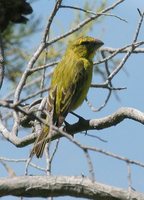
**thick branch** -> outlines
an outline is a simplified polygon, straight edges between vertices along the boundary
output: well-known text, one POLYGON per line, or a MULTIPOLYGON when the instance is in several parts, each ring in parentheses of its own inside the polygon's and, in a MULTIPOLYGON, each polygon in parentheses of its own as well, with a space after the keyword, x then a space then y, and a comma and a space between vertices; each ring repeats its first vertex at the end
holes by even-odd
POLYGON ((119 109, 114 113, 105 117, 97 119, 86 120, 82 118, 77 123, 70 125, 67 126, 66 130, 69 134, 70 133, 74 134, 82 131, 93 130, 95 129, 98 130, 111 127, 116 125, 123 121, 125 119, 131 119, 138 122, 142 124, 144 124, 144 113, 138 110, 133 108, 124 107, 119 109))
POLYGON ((54 176, 21 176, 23 177, 5 178, 0 179, 0 196, 12 195, 14 196, 35 197, 40 197, 61 196, 66 196, 81 197, 90 199, 107 200, 129 200, 127 199, 136 200, 143 200, 144 198, 144 194, 132 191, 130 192, 127 190, 122 189, 102 184, 95 182, 93 182, 89 179, 84 177, 80 177, 54 176))
MULTIPOLYGON (((123 121, 125 119, 131 119, 138 122, 142 124, 144 124, 144 113, 136 109, 124 107, 119 109, 114 113, 105 117, 98 119, 84 120, 86 119, 80 118, 80 120, 76 123, 71 125, 67 124, 66 128, 66 132, 71 134, 75 134, 79 132, 91 130, 99 130, 111 127, 116 125, 123 121)), ((18 136, 13 136, 5 127, 0 120, 0 131, 4 137, 4 138, 8 140, 12 143, 18 147, 22 147, 26 146, 30 144, 35 141, 36 135, 37 134, 32 134, 28 136, 21 138, 16 137, 18 136)), ((57 138, 63 137, 61 133, 56 132, 48 139, 52 140, 59 139, 57 138)))

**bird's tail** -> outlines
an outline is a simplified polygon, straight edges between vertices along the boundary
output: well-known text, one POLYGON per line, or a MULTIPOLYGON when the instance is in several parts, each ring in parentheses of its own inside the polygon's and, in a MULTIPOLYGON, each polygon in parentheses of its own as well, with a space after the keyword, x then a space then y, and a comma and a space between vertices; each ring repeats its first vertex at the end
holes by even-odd
POLYGON ((30 156, 31 157, 35 154, 37 157, 38 158, 42 157, 45 147, 45 146, 48 141, 47 137, 48 139, 49 130, 49 126, 46 126, 46 124, 37 138, 35 142, 32 150, 30 156))

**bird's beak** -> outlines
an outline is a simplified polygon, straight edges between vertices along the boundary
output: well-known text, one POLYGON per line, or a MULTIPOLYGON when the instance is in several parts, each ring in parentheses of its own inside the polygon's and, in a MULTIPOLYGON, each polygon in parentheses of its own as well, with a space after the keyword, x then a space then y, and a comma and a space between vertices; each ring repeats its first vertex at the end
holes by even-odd
POLYGON ((104 42, 100 41, 102 40, 96 39, 95 38, 95 42, 97 46, 102 47, 100 46, 104 45, 104 42))

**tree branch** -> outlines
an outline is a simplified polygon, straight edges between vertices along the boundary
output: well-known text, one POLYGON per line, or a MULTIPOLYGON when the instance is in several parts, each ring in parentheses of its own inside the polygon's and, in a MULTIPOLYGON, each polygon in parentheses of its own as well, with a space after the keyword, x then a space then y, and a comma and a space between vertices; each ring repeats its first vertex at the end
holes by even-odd
MULTIPOLYGON (((109 200, 128 200, 129 198, 129 191, 123 189, 110 186, 96 182, 94 182, 87 178, 83 177, 78 177, 70 176, 72 177, 64 176, 22 176, 20 177, 8 178, 4 178, 0 179, 0 197, 8 195, 18 196, 31 197, 40 197, 61 196, 69 196, 86 198, 90 199, 109 200)), ((135 199, 136 200, 143 200, 144 198, 144 194, 133 191, 130 192, 131 200, 135 199)))
POLYGON ((111 10, 112 10, 120 4, 126 0, 119 0, 117 1, 110 6, 104 9, 100 12, 97 14, 93 16, 91 16, 87 18, 81 22, 75 27, 70 30, 62 35, 59 36, 55 38, 50 41, 47 42, 46 46, 48 46, 58 41, 59 40, 64 38, 79 30, 87 24, 94 20, 98 19, 99 17, 111 10))
POLYGON ((82 118, 76 123, 71 125, 67 125, 66 130, 66 132, 73 134, 83 131, 92 130, 100 130, 106 128, 110 128, 108 127, 114 126, 118 124, 125 119, 131 119, 138 122, 142 124, 144 124, 144 113, 136 109, 128 107, 123 107, 119 109, 114 113, 105 117, 98 119, 96 119, 86 120, 82 118))
MULTIPOLYGON (((93 119, 87 120, 83 118, 79 118, 81 119, 76 123, 71 125, 69 124, 66 125, 66 127, 65 131, 68 133, 72 134, 72 135, 83 131, 94 130, 99 130, 111 127, 116 125, 123 121, 125 119, 131 119, 138 122, 142 124, 144 124, 144 113, 136 109, 128 107, 123 107, 119 109, 114 113, 105 117, 98 119, 93 119)), ((25 137, 21 138, 18 137, 11 134, 12 133, 8 131, 2 123, 2 121, 0 121, 0 131, 4 137, 4 138, 8 140, 16 146, 18 147, 22 147, 26 146, 30 144, 35 141, 36 135, 37 134, 31 134, 25 137)), ((51 136, 50 140, 54 140, 59 138, 62 137, 62 134, 56 132, 51 136)))

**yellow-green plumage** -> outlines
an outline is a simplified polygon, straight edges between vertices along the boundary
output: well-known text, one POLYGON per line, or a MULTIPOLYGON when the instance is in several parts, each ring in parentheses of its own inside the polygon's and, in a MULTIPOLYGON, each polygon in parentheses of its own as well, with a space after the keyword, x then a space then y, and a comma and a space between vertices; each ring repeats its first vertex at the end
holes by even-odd
MULTIPOLYGON (((86 96, 91 83, 92 78, 93 64, 92 60, 96 51, 99 47, 103 45, 102 41, 86 36, 88 37, 82 37, 76 40, 69 45, 61 61, 57 66, 54 71, 51 82, 50 90, 48 98, 48 112, 53 111, 52 117, 53 121, 52 123, 58 126, 61 126, 65 118, 70 111, 74 110, 80 106, 83 102, 86 96)), ((49 126, 44 126, 42 132, 38 137, 36 141, 32 150, 32 154, 36 154, 37 157, 41 157, 43 153, 44 147, 47 141, 46 139, 48 135, 49 130, 49 126)), ((47 116, 47 121, 49 124, 49 120, 47 116)))

